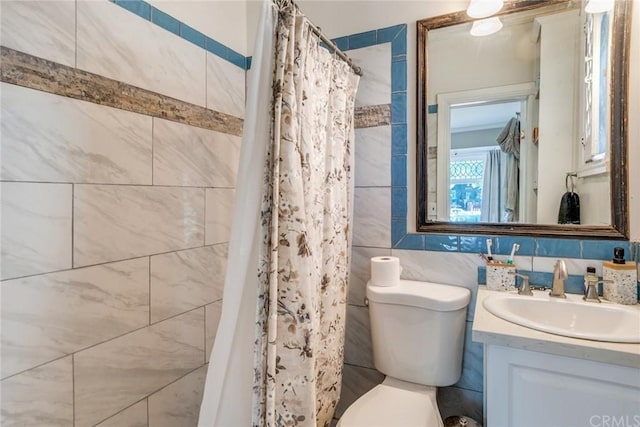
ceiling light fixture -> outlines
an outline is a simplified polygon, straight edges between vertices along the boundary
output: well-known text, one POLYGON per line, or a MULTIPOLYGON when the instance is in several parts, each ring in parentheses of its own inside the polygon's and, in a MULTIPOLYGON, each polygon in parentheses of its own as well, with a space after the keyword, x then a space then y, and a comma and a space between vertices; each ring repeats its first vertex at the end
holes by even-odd
POLYGON ((502 9, 504 2, 503 0, 471 0, 467 9, 467 13, 469 17, 476 18, 484 18, 492 15, 496 13, 502 9))
POLYGON ((470 31, 470 35, 479 37, 482 36, 486 36, 497 32, 504 26, 499 18, 500 17, 493 17, 491 18, 474 21, 470 31))
POLYGON ((586 5, 585 10, 588 13, 594 14, 599 13, 607 12, 613 9, 614 5, 614 0, 589 0, 586 5))

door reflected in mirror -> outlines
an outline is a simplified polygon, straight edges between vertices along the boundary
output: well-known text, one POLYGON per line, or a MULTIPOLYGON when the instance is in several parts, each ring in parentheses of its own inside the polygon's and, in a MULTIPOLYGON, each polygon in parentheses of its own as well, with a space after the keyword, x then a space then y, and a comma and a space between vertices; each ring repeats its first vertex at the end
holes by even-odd
POLYGON ((625 79, 621 67, 627 60, 612 42, 615 36, 624 41, 624 5, 618 5, 618 16, 611 10, 594 14, 586 13, 584 1, 509 2, 499 15, 504 27, 496 33, 476 38, 469 33, 474 21, 462 12, 418 21, 419 34, 418 83, 418 151, 418 230, 425 231, 430 224, 532 224, 544 226, 581 224, 616 232, 627 227, 611 207, 627 196, 619 193, 620 186, 612 181, 612 158, 617 163, 626 155, 624 133, 614 128, 627 111, 613 108, 625 101, 614 98, 616 93, 623 93, 625 79))
MULTIPOLYGON (((498 101, 467 105, 453 105, 450 111, 450 156, 448 172, 449 206, 448 219, 453 222, 506 222, 531 221, 526 215, 527 192, 521 190, 521 180, 519 174, 519 163, 530 162, 536 168, 537 159, 531 160, 521 154, 521 121, 522 101, 505 99, 498 101)), ((535 198, 529 198, 531 203, 535 203, 535 198)))

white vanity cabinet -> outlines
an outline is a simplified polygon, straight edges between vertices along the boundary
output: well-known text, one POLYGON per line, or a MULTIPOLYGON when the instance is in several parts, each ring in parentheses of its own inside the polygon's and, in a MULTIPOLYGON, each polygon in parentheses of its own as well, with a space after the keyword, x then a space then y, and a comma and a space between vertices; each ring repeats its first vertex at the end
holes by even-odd
POLYGON ((489 312, 483 305, 485 299, 497 293, 480 285, 475 306, 472 340, 484 344, 484 427, 640 427, 640 343, 615 343, 573 338, 548 333, 521 326, 502 319, 489 312))
POLYGON ((596 427, 619 426, 640 426, 640 369, 603 363, 580 359, 494 345, 485 345, 485 415, 487 427, 556 427, 591 426, 596 427))

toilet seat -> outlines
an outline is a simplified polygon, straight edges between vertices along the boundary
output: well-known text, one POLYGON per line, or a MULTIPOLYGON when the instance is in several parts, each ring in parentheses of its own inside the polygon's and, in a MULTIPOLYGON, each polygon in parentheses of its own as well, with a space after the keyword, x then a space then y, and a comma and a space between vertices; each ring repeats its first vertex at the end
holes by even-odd
POLYGON ((436 387, 406 382, 387 376, 382 384, 378 385, 361 397, 348 408, 338 422, 337 427, 442 427, 443 423, 438 410, 436 399, 436 387))

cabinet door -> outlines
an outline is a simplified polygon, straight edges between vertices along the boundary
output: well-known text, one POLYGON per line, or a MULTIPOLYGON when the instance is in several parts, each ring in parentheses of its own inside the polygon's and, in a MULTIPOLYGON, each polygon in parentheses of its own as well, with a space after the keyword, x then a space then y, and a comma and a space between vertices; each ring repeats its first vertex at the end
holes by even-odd
POLYGON ((640 369, 631 368, 548 354, 490 345, 485 347, 486 377, 486 406, 485 411, 488 427, 575 427, 640 426, 640 369))

